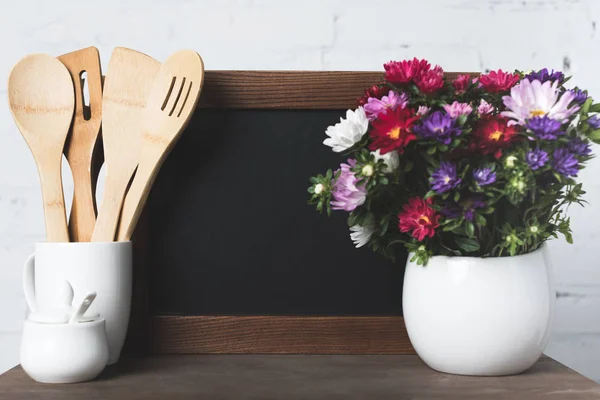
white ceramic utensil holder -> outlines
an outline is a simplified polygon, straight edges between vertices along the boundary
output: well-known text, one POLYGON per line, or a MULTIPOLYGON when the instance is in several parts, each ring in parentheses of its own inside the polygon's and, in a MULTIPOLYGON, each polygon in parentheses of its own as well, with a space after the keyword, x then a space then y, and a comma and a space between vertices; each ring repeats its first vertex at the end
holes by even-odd
POLYGON ((35 244, 35 253, 25 262, 24 277, 24 292, 34 292, 34 301, 38 310, 43 311, 60 307, 62 301, 57 290, 66 280, 77 290, 72 304, 79 304, 88 292, 95 291, 98 297, 88 310, 88 314, 99 313, 106 321, 106 329, 109 352, 108 365, 117 363, 126 336, 131 306, 132 274, 132 242, 80 242, 74 243, 40 242, 35 244))
POLYGON ((20 360, 22 368, 34 380, 44 383, 71 383, 87 381, 96 378, 106 366, 109 357, 104 318, 90 322, 49 324, 36 322, 29 320, 25 321, 23 329, 20 360))

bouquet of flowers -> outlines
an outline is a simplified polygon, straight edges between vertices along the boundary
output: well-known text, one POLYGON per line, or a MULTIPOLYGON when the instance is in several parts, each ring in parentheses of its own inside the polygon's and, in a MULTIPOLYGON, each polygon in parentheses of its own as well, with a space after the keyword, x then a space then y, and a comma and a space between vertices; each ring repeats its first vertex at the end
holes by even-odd
POLYGON ((477 76, 449 74, 445 75, 441 67, 416 59, 399 62, 393 61, 384 65, 385 74, 382 82, 367 89, 356 110, 348 110, 345 119, 327 129, 324 144, 347 157, 338 169, 311 178, 309 203, 315 204, 318 211, 343 210, 347 212, 351 238, 357 247, 368 245, 373 250, 393 259, 394 245, 403 244, 419 264, 425 264, 431 255, 447 255, 487 257, 523 254, 535 250, 548 239, 562 234, 569 243, 572 239, 566 208, 573 203, 583 204, 581 183, 576 183, 577 174, 592 157, 589 141, 600 142, 600 104, 595 104, 584 89, 564 87, 569 79, 562 72, 545 69, 528 73, 495 71, 477 76))

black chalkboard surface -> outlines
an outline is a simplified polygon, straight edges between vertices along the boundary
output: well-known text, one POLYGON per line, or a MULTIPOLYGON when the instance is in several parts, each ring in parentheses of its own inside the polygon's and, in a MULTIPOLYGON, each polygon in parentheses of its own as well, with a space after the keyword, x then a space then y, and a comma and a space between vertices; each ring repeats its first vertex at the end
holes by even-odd
POLYGON ((161 169, 147 205, 150 314, 203 315, 401 315, 402 279, 406 254, 399 250, 397 263, 390 262, 366 248, 356 249, 350 241, 345 212, 337 211, 329 218, 316 212, 312 206, 307 205, 309 177, 339 164, 343 159, 322 144, 325 128, 338 121, 344 112, 340 110, 203 109, 197 110, 187 129, 161 169))

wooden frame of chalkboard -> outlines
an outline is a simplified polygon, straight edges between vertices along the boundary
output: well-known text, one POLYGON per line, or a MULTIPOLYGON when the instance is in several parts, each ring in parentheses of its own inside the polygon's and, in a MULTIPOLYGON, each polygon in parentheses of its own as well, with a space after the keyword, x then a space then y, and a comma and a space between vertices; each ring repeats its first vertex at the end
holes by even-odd
MULTIPOLYGON (((148 259, 148 230, 152 228, 151 218, 146 215, 141 219, 134 237, 134 295, 132 316, 127 344, 128 349, 135 352, 208 354, 213 353, 284 354, 414 354, 402 316, 291 316, 269 315, 151 315, 148 299, 153 294, 148 292, 148 259)), ((206 71, 204 87, 198 107, 218 109, 297 110, 343 110, 355 107, 357 98, 369 87, 381 81, 382 72, 234 71, 206 71)), ((446 78, 453 78, 458 73, 447 73, 446 78)))

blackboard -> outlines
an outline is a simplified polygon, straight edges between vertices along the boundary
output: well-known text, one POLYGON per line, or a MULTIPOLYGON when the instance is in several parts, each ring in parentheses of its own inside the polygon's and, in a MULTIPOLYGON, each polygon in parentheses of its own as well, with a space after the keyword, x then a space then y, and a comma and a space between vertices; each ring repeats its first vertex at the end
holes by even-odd
POLYGON ((155 314, 208 315, 400 315, 405 253, 400 249, 397 262, 393 263, 365 248, 355 249, 349 237, 346 212, 337 211, 329 218, 316 212, 307 202, 308 178, 337 165, 344 159, 323 144, 325 127, 338 121, 344 110, 264 110, 198 109, 182 137, 161 169, 148 203, 149 221, 149 245, 151 312, 155 314))
MULTIPOLYGON (((355 249, 350 240, 344 212, 335 212, 330 219, 307 206, 309 177, 338 165, 344 160, 322 144, 326 127, 338 121, 347 109, 356 107, 356 99, 369 87, 381 80, 383 74, 374 72, 248 71, 207 71, 197 112, 160 171, 134 237, 134 296, 127 344, 133 352, 172 353, 414 354, 402 316, 402 283, 406 254, 399 248, 395 265, 365 248, 355 249)), ((457 73, 447 73, 451 80, 457 73)))

